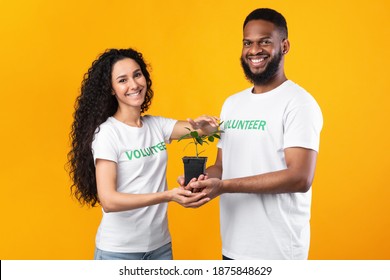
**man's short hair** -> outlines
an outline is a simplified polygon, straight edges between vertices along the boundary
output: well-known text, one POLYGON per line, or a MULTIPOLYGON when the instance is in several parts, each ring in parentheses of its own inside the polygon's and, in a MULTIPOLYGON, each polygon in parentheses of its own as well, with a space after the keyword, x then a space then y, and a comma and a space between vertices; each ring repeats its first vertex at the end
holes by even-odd
POLYGON ((243 27, 244 28, 249 21, 254 20, 263 20, 268 21, 272 23, 278 28, 281 35, 282 35, 283 39, 287 39, 288 37, 288 32, 287 23, 283 15, 276 11, 272 9, 266 8, 260 8, 251 12, 246 18, 244 22, 243 27))

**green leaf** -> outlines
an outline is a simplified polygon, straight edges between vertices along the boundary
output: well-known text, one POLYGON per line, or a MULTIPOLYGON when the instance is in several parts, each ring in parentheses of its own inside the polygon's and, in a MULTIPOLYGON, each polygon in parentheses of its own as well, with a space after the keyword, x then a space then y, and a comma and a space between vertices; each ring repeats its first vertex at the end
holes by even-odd
POLYGON ((191 137, 195 138, 199 137, 199 135, 197 131, 191 131, 190 133, 191 137))
POLYGON ((216 130, 206 135, 199 135, 199 134, 196 130, 192 130, 192 129, 188 127, 184 127, 190 132, 178 138, 178 142, 184 139, 188 139, 193 140, 185 146, 186 149, 188 145, 193 144, 195 145, 196 155, 197 156, 201 153, 205 152, 204 151, 204 150, 199 153, 198 152, 198 144, 202 146, 204 144, 210 145, 207 141, 211 142, 215 142, 215 138, 220 139, 220 133, 221 133, 225 132, 219 128, 223 123, 224 122, 220 122, 216 130))
POLYGON ((196 139, 196 143, 197 142, 201 145, 202 145, 204 141, 199 137, 194 138, 196 139))
POLYGON ((177 140, 180 141, 186 138, 189 138, 191 136, 189 132, 188 134, 186 134, 182 136, 177 140))

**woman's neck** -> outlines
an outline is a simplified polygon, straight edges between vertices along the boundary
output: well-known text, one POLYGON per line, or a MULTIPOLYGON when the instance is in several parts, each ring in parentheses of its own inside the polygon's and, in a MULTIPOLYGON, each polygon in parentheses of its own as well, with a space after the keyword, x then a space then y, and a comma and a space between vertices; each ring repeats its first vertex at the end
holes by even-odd
POLYGON ((125 111, 120 108, 118 108, 118 109, 114 115, 112 116, 116 119, 130 126, 135 127, 142 127, 142 124, 140 111, 131 110, 127 110, 125 111))

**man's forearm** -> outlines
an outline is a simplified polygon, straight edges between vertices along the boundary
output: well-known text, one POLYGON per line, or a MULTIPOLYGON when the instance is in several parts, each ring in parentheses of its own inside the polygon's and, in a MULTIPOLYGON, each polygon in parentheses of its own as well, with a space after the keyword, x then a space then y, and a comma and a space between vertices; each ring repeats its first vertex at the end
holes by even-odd
POLYGON ((221 179, 222 175, 222 167, 221 167, 217 165, 212 165, 206 169, 207 176, 210 178, 217 178, 221 179))
POLYGON ((306 192, 310 189, 311 183, 304 174, 300 174, 299 172, 295 172, 291 170, 286 169, 259 175, 251 176, 247 177, 224 180, 222 182, 222 193, 252 193, 275 194, 285 193, 306 192))

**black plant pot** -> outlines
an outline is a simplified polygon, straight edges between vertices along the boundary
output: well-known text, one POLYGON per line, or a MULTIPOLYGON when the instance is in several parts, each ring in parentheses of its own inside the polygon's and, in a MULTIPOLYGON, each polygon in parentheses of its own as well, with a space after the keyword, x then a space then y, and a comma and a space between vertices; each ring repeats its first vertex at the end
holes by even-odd
POLYGON ((184 167, 185 185, 187 185, 191 179, 196 178, 198 178, 201 174, 205 174, 206 165, 207 159, 207 157, 187 157, 187 156, 182 158, 184 165, 184 167))

